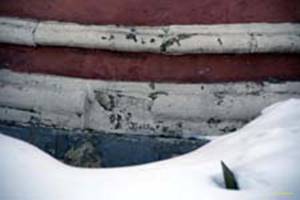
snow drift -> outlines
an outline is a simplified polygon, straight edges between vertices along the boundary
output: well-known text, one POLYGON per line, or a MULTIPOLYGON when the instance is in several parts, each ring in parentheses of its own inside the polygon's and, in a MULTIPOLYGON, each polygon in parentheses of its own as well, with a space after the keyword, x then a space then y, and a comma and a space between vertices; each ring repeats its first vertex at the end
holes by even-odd
POLYGON ((300 199, 300 153, 299 149, 300 139, 300 100, 293 99, 270 106, 261 112, 263 114, 240 130, 218 138, 201 148, 195 151, 176 158, 139 166, 107 169, 84 169, 67 166, 44 153, 35 147, 26 143, 0 134, 0 200, 74 200, 78 199, 97 200, 119 200, 123 199, 138 200, 170 199, 175 200, 244 200, 251 199, 255 200, 300 199), (222 159, 234 172, 241 190, 227 190, 224 186, 220 162, 222 159))

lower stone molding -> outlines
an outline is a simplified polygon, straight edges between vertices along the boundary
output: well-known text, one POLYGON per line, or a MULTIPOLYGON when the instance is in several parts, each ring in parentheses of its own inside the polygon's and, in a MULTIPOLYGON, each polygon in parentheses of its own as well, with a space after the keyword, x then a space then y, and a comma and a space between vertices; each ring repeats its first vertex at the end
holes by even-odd
POLYGON ((287 99, 300 97, 300 82, 282 82, 278 83, 262 82, 252 82, 197 84, 184 84, 160 83, 103 81, 34 74, 17 73, 7 70, 0 70, 0 121, 7 123, 15 123, 25 125, 34 125, 72 130, 76 129, 119 133, 120 134, 159 135, 178 137, 197 137, 221 135, 235 130, 241 127, 248 121, 257 116, 263 108, 273 103, 287 99))

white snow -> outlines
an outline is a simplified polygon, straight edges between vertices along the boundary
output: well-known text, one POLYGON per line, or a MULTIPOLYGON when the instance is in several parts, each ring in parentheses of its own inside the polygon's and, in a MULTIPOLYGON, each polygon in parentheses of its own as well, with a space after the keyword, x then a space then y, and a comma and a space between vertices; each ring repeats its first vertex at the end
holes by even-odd
POLYGON ((110 200, 153 200, 158 199, 167 200, 263 200, 300 199, 300 153, 299 149, 300 139, 300 100, 293 99, 278 103, 263 110, 262 115, 240 130, 217 139, 195 151, 176 158, 139 166, 105 169, 86 169, 71 167, 61 163, 34 147, 24 142, 0 134, 0 200, 7 200, 110 200), (237 177, 241 190, 230 190, 224 189, 220 161, 224 160, 237 177))

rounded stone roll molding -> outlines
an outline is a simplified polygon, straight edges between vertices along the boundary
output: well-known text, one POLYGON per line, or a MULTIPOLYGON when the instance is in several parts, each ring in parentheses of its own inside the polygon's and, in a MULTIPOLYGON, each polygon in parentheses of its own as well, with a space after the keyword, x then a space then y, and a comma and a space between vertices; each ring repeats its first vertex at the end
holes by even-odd
POLYGON ((214 53, 218 54, 233 53, 237 54, 248 53, 300 53, 300 23, 255 23, 233 24, 205 25, 181 25, 159 26, 129 26, 107 25, 85 25, 73 23, 50 21, 40 21, 29 19, 25 19, 5 17, 0 17, 0 42, 4 43, 35 46, 59 46, 98 49, 131 52, 148 52, 175 55, 190 54, 203 54, 214 53))

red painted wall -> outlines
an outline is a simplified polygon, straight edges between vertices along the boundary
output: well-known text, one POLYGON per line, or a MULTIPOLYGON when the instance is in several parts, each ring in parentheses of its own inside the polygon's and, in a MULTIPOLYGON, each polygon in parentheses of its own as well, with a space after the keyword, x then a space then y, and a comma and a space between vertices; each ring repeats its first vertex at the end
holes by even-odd
MULTIPOLYGON (((183 82, 211 82, 252 80, 257 81, 273 79, 290 80, 300 80, 300 55, 295 54, 283 55, 276 54, 244 55, 197 55, 171 56, 142 53, 125 53, 71 48, 47 47, 40 47, 34 48, 9 45, 0 45, 0 66, 18 71, 29 72, 49 73, 58 75, 115 80, 183 82)), ((154 0, 50 0, 45 1, 35 0, 0 0, 0 16, 13 16, 34 18, 44 20, 57 20, 78 22, 87 24, 91 23, 98 24, 150 25, 179 24, 209 24, 255 22, 300 22, 300 0, 191 0, 187 1, 177 0, 166 0, 162 1, 154 0)))
POLYGON ((25 72, 35 72, 78 77, 117 80, 179 82, 212 82, 253 80, 255 81, 276 79, 285 80, 300 80, 300 56, 295 54, 284 55, 280 54, 239 55, 200 55, 168 56, 155 54, 137 53, 123 53, 95 50, 53 47, 40 47, 36 48, 5 45, 0 45, 0 64, 5 67, 13 70, 25 72))
POLYGON ((90 0, 0 0, 0 15, 27 17, 42 19, 46 19, 70 21, 85 23, 110 24, 143 25, 180 24, 200 24, 223 23, 258 22, 283 22, 287 21, 296 22, 300 22, 300 0, 190 0, 186 1, 180 0, 90 0))

